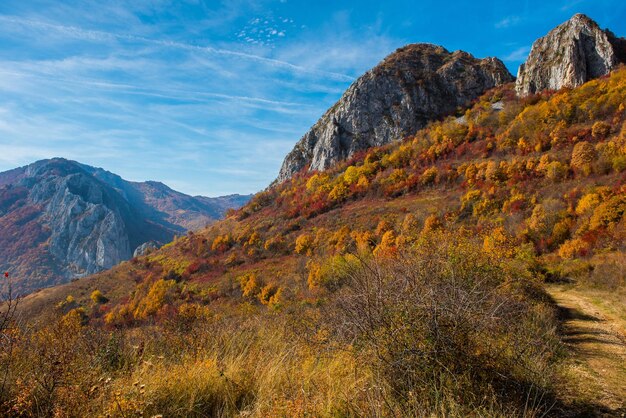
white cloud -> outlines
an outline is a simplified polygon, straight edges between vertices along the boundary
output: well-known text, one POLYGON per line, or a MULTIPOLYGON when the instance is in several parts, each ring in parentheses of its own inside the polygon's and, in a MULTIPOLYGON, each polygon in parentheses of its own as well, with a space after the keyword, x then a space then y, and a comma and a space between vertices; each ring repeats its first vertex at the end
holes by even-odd
POLYGON ((580 4, 584 2, 586 0, 569 0, 571 1, 567 1, 561 6, 560 10, 563 11, 567 11, 580 4))
POLYGON ((514 26, 521 22, 521 18, 518 16, 508 16, 499 21, 494 24, 494 27, 498 29, 503 29, 508 28, 512 26, 514 26))
POLYGON ((531 48, 530 46, 523 46, 514 50, 507 55, 502 58, 503 61, 508 62, 524 61, 526 59, 531 48))
POLYGON ((326 77, 340 81, 351 81, 352 77, 341 73, 309 68, 282 60, 244 52, 216 47, 195 45, 166 39, 154 39, 128 34, 120 34, 103 31, 83 29, 79 27, 54 24, 11 16, 0 15, 0 22, 15 24, 44 31, 52 30, 67 36, 87 41, 107 42, 117 40, 146 43, 168 48, 172 48, 244 59, 297 73, 326 77))

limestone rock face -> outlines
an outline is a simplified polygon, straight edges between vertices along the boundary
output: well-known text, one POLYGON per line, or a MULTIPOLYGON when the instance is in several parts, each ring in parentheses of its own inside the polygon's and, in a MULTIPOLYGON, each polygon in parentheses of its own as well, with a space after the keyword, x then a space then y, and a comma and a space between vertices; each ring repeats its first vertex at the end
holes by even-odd
POLYGON ((501 61, 495 58, 477 59, 465 52, 459 51, 451 53, 442 47, 429 44, 412 44, 399 49, 355 81, 343 95, 300 140, 284 160, 277 181, 282 182, 306 166, 311 170, 323 170, 361 150, 374 146, 379 146, 412 134, 426 125, 428 121, 452 113, 460 106, 464 106, 490 88, 514 80, 501 61))
POLYGON ((145 255, 154 250, 159 248, 161 245, 160 243, 153 241, 149 241, 142 244, 135 249, 133 253, 133 257, 137 257, 145 255))
MULTIPOLYGON (((55 182, 54 194, 45 207, 45 213, 51 232, 49 243, 49 250, 62 264, 67 265, 71 275, 76 277, 110 268, 130 257, 130 243, 127 229, 119 209, 115 205, 106 205, 102 189, 86 175, 75 174, 55 182)), ((33 198, 38 198, 34 193, 33 198)))
POLYGON ((520 66, 516 83, 516 90, 519 96, 524 96, 539 92, 546 89, 557 90, 563 87, 575 88, 590 80, 607 74, 621 63, 626 61, 626 39, 615 37, 610 31, 601 29, 596 22, 582 14, 576 14, 571 19, 552 30, 545 36, 537 40, 533 45, 527 61, 520 66))

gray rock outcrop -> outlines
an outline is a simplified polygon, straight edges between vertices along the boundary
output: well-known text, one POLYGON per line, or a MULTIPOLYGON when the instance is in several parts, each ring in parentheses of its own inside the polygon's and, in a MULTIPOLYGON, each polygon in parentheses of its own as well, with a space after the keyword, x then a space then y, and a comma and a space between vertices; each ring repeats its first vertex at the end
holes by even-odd
POLYGON ((621 63, 626 62, 626 39, 618 38, 609 31, 601 29, 595 21, 582 14, 576 14, 571 19, 552 30, 545 36, 535 41, 526 62, 519 67, 516 88, 518 95, 523 96, 536 93, 547 89, 556 90, 564 87, 573 88, 581 85, 590 80, 607 74, 621 63))
POLYGON ((160 243, 153 241, 149 241, 142 244, 135 249, 133 253, 133 257, 137 257, 145 255, 156 249, 158 249, 161 245, 160 243))
POLYGON ((412 134, 425 126, 428 121, 455 112, 459 106, 464 106, 492 87, 512 81, 512 76, 501 61, 495 58, 477 59, 465 52, 459 51, 451 53, 442 47, 429 44, 412 44, 399 49, 354 82, 335 105, 326 112, 321 118, 302 138, 284 160, 277 181, 282 182, 307 166, 309 170, 323 170, 361 150, 374 146, 379 146, 412 134))

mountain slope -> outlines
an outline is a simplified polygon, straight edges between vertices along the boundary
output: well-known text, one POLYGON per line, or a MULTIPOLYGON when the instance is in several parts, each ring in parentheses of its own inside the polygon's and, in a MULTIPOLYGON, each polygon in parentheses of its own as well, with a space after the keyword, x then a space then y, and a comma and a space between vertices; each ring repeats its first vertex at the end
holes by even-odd
POLYGON ((539 92, 546 89, 558 90, 563 87, 573 88, 581 85, 587 81, 606 75, 621 63, 626 63, 626 39, 617 37, 608 30, 602 30, 595 21, 582 14, 576 14, 571 19, 552 30, 545 36, 537 40, 533 45, 527 61, 520 66, 516 83, 516 91, 523 96, 539 92))
MULTIPOLYGON (((537 256, 565 262, 579 256, 606 255, 606 251, 623 250, 626 153, 626 69, 621 69, 605 79, 592 81, 572 91, 548 93, 525 100, 517 99, 512 84, 488 92, 460 119, 452 117, 435 123, 402 141, 369 150, 322 173, 303 173, 256 195, 233 216, 186 237, 148 256, 100 274, 113 280, 134 280, 138 276, 151 280, 162 275, 210 286, 253 272, 265 281, 281 286, 302 286, 301 279, 315 273, 315 265, 364 243, 371 249, 400 246, 407 243, 403 235, 433 227, 464 231, 482 237, 496 236, 487 245, 513 255, 516 246, 537 256), (301 264, 302 256, 309 256, 312 263, 301 264)), ((215 289, 216 299, 237 300, 240 294, 231 289, 225 292, 215 289)), ((72 285, 49 290, 49 296, 56 300, 69 292, 72 285)))
MULTIPOLYGON (((63 368, 86 392, 101 379, 112 378, 101 390, 113 417, 141 409, 147 414, 214 414, 227 409, 229 415, 276 416, 341 414, 346 415, 416 415, 426 410, 454 416, 514 416, 526 414, 568 416, 601 410, 596 400, 551 391, 570 376, 558 376, 561 357, 556 315, 541 288, 543 280, 576 280, 610 292, 618 301, 626 288, 623 273, 626 264, 626 68, 577 88, 518 99, 512 83, 489 91, 460 118, 451 117, 431 124, 404 140, 368 150, 321 173, 302 173, 261 193, 233 215, 199 232, 187 235, 154 252, 82 280, 37 292, 23 300, 21 314, 44 323, 84 324, 85 334, 115 328, 93 353, 84 350, 63 368), (74 373, 94 363, 104 365, 98 374, 74 373), (302 391, 307 385, 324 390, 302 391)), ((87 397, 80 408, 101 408, 102 400, 87 397)), ((60 408, 71 408, 62 398, 55 403, 60 408)), ((605 413, 619 415, 619 408, 605 413)))
POLYGON ((332 108, 327 111, 286 157, 281 168, 277 181, 284 181, 307 166, 310 171, 327 169, 335 163, 351 156, 356 152, 374 146, 378 146, 414 133, 429 121, 454 112, 464 106, 490 88, 514 80, 503 63, 496 58, 477 59, 463 51, 448 52, 445 48, 429 44, 412 44, 399 49, 358 79, 332 108))
POLYGON ((135 248, 148 241, 169 242, 175 234, 182 234, 188 229, 195 229, 220 218, 228 206, 236 207, 245 197, 236 196, 221 198, 194 198, 172 190, 160 183, 151 182, 139 183, 128 182, 107 171, 62 159, 40 161, 24 167, 0 173, 0 227, 3 232, 0 242, 0 271, 10 271, 21 279, 17 286, 18 291, 31 291, 37 288, 57 284, 111 267, 131 257, 135 248))

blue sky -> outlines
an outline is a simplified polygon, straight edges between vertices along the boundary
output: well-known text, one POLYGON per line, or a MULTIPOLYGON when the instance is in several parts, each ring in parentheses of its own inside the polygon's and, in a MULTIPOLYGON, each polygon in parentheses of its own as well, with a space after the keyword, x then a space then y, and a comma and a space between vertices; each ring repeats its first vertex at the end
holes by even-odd
POLYGON ((500 1, 331 1, 255 0, 211 1, 111 0, 103 1, 1 0, 0 5, 0 172, 44 158, 60 156, 101 167, 134 181, 157 180, 186 193, 211 195, 254 192, 264 188, 275 178, 285 155, 324 111, 336 101, 353 80, 398 47, 412 42, 432 42, 452 50, 463 49, 478 57, 495 56, 502 58, 514 75, 534 40, 578 12, 585 13, 618 35, 626 36, 626 3, 622 0, 500 1))

